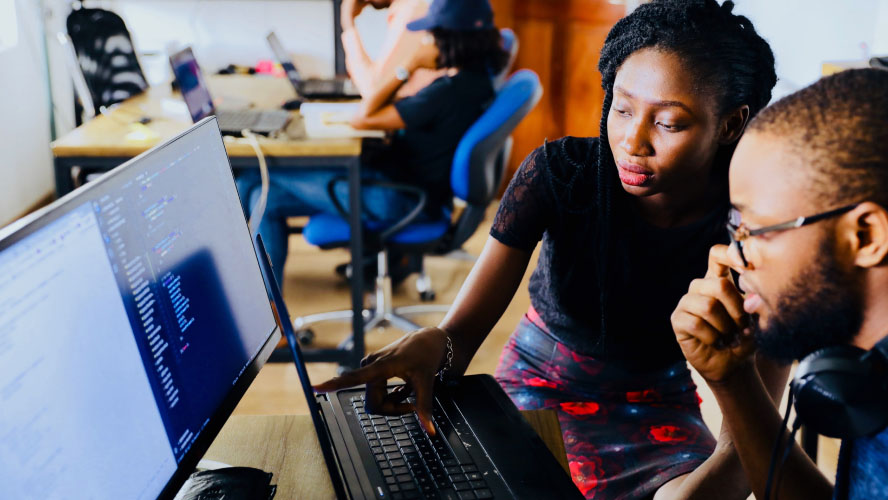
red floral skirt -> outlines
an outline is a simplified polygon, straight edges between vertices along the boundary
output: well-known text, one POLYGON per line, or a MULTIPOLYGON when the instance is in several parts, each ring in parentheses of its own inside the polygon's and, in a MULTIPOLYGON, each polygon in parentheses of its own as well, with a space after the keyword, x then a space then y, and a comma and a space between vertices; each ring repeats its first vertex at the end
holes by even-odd
POLYGON ((525 316, 504 348, 495 377, 520 409, 552 408, 557 410, 573 481, 588 499, 648 499, 665 483, 678 476, 692 471, 708 458, 717 442, 703 421, 699 407, 700 400, 686 364, 682 362, 665 369, 652 372, 632 372, 619 365, 609 364, 575 352, 555 339, 536 318, 538 325, 525 316))

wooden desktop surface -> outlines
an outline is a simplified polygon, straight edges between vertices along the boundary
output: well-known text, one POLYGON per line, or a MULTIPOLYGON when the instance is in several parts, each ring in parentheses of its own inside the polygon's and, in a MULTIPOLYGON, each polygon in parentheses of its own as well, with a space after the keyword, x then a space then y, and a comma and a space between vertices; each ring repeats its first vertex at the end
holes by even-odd
MULTIPOLYGON (((310 416, 306 415, 283 415, 265 416, 244 415, 231 416, 203 458, 235 466, 250 466, 274 473, 272 483, 278 486, 276 498, 286 499, 297 498, 334 498, 333 489, 310 416)), ((568 468, 559 422, 554 410, 533 410, 521 412, 540 436, 567 472, 568 468)))
MULTIPOLYGON (((174 94, 168 84, 155 87, 116 106, 108 113, 97 117, 53 142, 52 151, 55 157, 133 157, 160 143, 177 135, 193 124, 179 92, 174 94), (147 124, 140 124, 139 119, 145 117, 152 119, 147 124)), ((281 103, 296 96, 291 84, 286 79, 261 76, 231 75, 213 75, 208 78, 208 86, 220 109, 246 108, 257 109, 280 109, 281 103)), ((293 118, 284 133, 274 138, 260 137, 259 141, 264 154, 283 157, 338 156, 358 156, 361 151, 361 140, 357 138, 306 138, 300 114, 294 111, 293 118)), ((244 138, 225 137, 225 146, 230 157, 252 157, 256 154, 244 138)))

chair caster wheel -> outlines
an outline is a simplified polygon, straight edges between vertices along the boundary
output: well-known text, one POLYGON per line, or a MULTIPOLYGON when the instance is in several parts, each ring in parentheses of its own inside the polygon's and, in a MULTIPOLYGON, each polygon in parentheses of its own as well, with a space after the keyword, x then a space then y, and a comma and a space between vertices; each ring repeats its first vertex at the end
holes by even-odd
POLYGON ((435 300, 436 296, 435 292, 430 290, 428 291, 423 291, 419 293, 420 299, 423 302, 429 302, 435 300))
POLYGON ((296 332, 296 338, 300 345, 305 346, 312 344, 315 338, 315 333, 310 329, 303 329, 296 332))

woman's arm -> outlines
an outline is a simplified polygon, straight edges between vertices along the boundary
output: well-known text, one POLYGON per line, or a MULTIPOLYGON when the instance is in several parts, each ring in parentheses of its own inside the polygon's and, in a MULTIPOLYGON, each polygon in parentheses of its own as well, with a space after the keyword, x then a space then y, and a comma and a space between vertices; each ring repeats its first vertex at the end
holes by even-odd
POLYGON ((315 386, 316 390, 325 392, 367 383, 367 404, 374 413, 397 414, 415 410, 425 429, 432 435, 435 431, 431 422, 432 396, 435 375, 442 366, 446 353, 446 339, 450 335, 454 353, 452 373, 459 374, 464 372, 474 354, 508 306, 524 275, 531 256, 529 252, 506 246, 490 236, 480 256, 463 285, 450 311, 438 328, 426 328, 406 335, 392 344, 366 357, 360 368, 315 386), (396 376, 407 382, 407 390, 386 395, 386 381, 396 376), (402 403, 411 388, 415 392, 416 406, 402 403))

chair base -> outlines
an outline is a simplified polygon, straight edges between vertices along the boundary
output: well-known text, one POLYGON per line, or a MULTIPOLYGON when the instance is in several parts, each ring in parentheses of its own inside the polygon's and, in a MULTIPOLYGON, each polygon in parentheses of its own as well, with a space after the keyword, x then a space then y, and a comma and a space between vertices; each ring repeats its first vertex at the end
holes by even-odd
MULTIPOLYGON (((377 327, 391 326, 407 333, 423 328, 408 318, 409 316, 433 313, 445 313, 450 310, 450 305, 421 305, 405 306, 396 308, 392 306, 392 283, 387 267, 387 253, 383 250, 377 254, 377 274, 375 291, 376 299, 375 308, 363 310, 362 315, 364 322, 364 331, 368 332, 377 327)), ((293 319, 293 328, 298 332, 310 332, 309 325, 327 321, 337 321, 348 322, 352 320, 353 314, 352 310, 340 310, 309 315, 293 319)), ((431 300, 434 296, 429 278, 423 270, 417 280, 417 289, 424 300, 431 300)), ((313 333, 299 333, 299 342, 309 344, 313 338, 313 333)), ((345 349, 350 348, 354 340, 350 335, 338 348, 345 349)))

